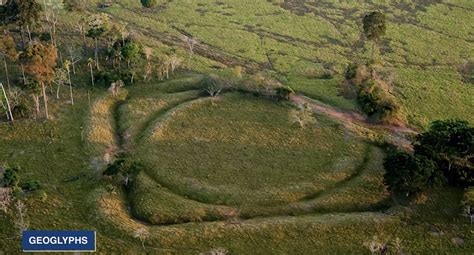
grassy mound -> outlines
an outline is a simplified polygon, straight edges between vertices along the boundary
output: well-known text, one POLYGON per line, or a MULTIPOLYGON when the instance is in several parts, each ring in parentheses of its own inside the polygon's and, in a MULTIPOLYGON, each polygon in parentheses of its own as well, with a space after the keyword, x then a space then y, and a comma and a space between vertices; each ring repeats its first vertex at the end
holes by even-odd
POLYGON ((110 93, 98 98, 92 105, 88 121, 88 128, 86 131, 86 139, 88 147, 92 155, 100 161, 110 162, 111 158, 118 148, 118 138, 116 132, 116 121, 114 115, 116 110, 119 106, 120 102, 126 98, 127 94, 127 90, 123 90, 115 96, 110 93))

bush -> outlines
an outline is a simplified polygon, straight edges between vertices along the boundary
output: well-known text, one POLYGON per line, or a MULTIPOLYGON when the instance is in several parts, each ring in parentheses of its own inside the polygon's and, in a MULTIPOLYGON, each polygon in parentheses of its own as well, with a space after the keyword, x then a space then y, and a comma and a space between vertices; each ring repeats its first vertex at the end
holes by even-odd
POLYGON ((323 79, 332 79, 333 77, 333 72, 330 70, 325 70, 323 74, 318 78, 323 79))
POLYGON ((381 87, 377 85, 375 81, 370 80, 358 86, 357 100, 363 112, 369 116, 380 121, 387 121, 396 117, 400 108, 393 98, 388 95, 381 87))
POLYGON ((3 177, 3 183, 4 187, 17 187, 19 182, 18 169, 16 168, 6 168, 3 177))
POLYGON ((22 184, 22 189, 26 191, 33 191, 39 189, 40 189, 41 186, 39 181, 35 180, 30 180, 22 184))
POLYGON ((30 105, 25 102, 21 102, 19 103, 13 107, 12 112, 13 115, 15 119, 24 118, 30 117, 29 116, 32 110, 30 106, 30 105))
POLYGON ((468 121, 456 120, 447 120, 445 121, 436 121, 432 123, 430 130, 417 136, 414 145, 415 153, 426 157, 436 162, 438 169, 443 172, 451 185, 456 186, 466 187, 474 185, 474 128, 469 126, 468 121))
POLYGON ((102 71, 96 72, 94 76, 94 80, 96 85, 101 87, 108 88, 110 85, 112 83, 119 79, 119 76, 115 73, 103 70, 102 71))
POLYGON ((143 7, 148 8, 152 8, 156 6, 157 4, 157 0, 140 0, 143 7))
POLYGON ((384 184, 388 185, 388 190, 397 195, 403 195, 409 197, 415 196, 416 195, 430 187, 435 187, 442 184, 444 180, 444 178, 436 169, 435 163, 429 159, 423 156, 414 155, 404 152, 395 152, 390 154, 385 158, 384 167, 386 171, 384 175, 384 184))
POLYGON ((344 94, 349 95, 356 95, 358 103, 362 111, 375 120, 385 122, 392 120, 397 118, 400 108, 394 97, 389 94, 388 85, 375 74, 374 66, 361 65, 359 64, 350 64, 346 69, 345 75, 346 83, 352 85, 352 91, 345 91, 344 94))
POLYGON ((123 158, 119 158, 121 159, 117 159, 114 163, 108 165, 106 169, 103 173, 103 175, 110 176, 114 176, 118 178, 119 180, 124 182, 125 186, 128 186, 129 182, 133 181, 138 174, 144 167, 140 162, 134 161, 127 159, 123 158))
POLYGON ((294 93, 294 91, 291 87, 287 86, 282 86, 284 87, 279 87, 275 89, 277 97, 280 100, 286 100, 286 101, 290 100, 290 95, 294 93))

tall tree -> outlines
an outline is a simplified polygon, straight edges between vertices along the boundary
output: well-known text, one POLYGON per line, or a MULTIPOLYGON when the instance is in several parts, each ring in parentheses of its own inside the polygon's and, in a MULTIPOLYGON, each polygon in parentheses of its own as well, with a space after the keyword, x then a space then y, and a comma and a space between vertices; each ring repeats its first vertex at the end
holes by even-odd
POLYGON ((45 83, 50 84, 54 78, 56 62, 57 60, 57 52, 55 47, 50 44, 46 44, 36 43, 29 46, 20 56, 22 63, 24 63, 25 71, 36 81, 40 84, 43 97, 44 104, 45 110, 45 115, 46 119, 49 119, 49 114, 48 110, 47 97, 45 90, 45 83))
POLYGON ((71 103, 73 105, 74 105, 74 101, 72 85, 71 74, 71 65, 72 65, 71 61, 67 60, 63 62, 63 68, 66 70, 68 78, 69 88, 71 103))
POLYGON ((16 45, 12 36, 8 35, 4 35, 0 40, 0 55, 2 55, 4 63, 4 66, 8 89, 10 90, 11 86, 9 76, 7 61, 7 57, 10 61, 15 61, 18 57, 18 52, 16 48, 16 45))
POLYGON ((375 46, 380 38, 381 36, 385 35, 386 29, 385 16, 382 12, 374 11, 364 16, 363 21, 362 19, 364 33, 366 37, 368 40, 372 40, 373 43, 372 48, 372 59, 373 61, 374 57, 375 46))
POLYGON ((23 32, 26 27, 28 34, 29 40, 31 43, 31 29, 38 25, 43 7, 34 0, 8 0, 5 5, 2 9, 2 22, 5 24, 9 24, 16 23, 20 28, 23 45, 24 47, 24 41, 23 32))
POLYGON ((100 70, 99 61, 99 38, 106 34, 109 29, 110 24, 109 23, 109 17, 108 15, 104 13, 99 13, 101 14, 96 14, 89 17, 88 26, 87 36, 93 39, 94 41, 94 46, 95 50, 94 52, 95 60, 95 64, 97 69, 100 70))
POLYGON ((89 58, 87 62, 87 64, 90 69, 91 81, 92 87, 94 87, 95 86, 94 81, 94 75, 93 71, 94 63, 95 63, 93 59, 91 58, 89 58))
POLYGON ((448 179, 452 185, 465 187, 474 185, 474 127, 471 127, 467 121, 459 120, 448 120, 444 121, 436 121, 432 123, 430 130, 417 136, 414 145, 415 154, 427 157, 436 162, 438 167, 448 179))

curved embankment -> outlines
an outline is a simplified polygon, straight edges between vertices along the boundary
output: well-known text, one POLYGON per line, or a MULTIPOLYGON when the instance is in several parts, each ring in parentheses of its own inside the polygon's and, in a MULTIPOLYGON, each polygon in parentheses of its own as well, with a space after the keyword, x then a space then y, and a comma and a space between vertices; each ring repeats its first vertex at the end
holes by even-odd
POLYGON ((113 156, 120 150, 121 136, 117 134, 116 113, 118 108, 126 98, 128 93, 126 90, 122 90, 117 95, 107 94, 95 100, 91 107, 89 116, 87 120, 87 126, 85 138, 86 146, 92 157, 91 162, 96 170, 98 170, 105 164, 109 163, 113 160, 113 156))
MULTIPOLYGON (((362 204, 356 208, 344 208, 345 198, 351 191, 345 189, 353 184, 357 179, 365 178, 363 169, 368 160, 367 156, 361 166, 350 176, 326 191, 309 195, 303 200, 278 208, 271 208, 263 213, 255 211, 242 214, 235 208, 212 205, 182 197, 165 188, 167 196, 173 196, 177 202, 173 207, 180 208, 182 203, 190 205, 188 209, 200 213, 203 217, 195 218, 183 216, 177 222, 172 211, 170 217, 157 218, 154 224, 161 225, 175 224, 179 226, 184 222, 204 222, 201 224, 213 224, 208 221, 219 222, 240 218, 250 219, 256 217, 282 217, 292 215, 301 215, 312 214, 316 212, 350 212, 354 213, 369 210, 379 210, 384 204, 377 203, 368 207, 362 204), (334 197, 342 201, 335 207, 327 203, 328 199, 333 201, 334 197)), ((120 128, 113 123, 117 121, 117 115, 114 122, 114 113, 119 112, 113 107, 122 102, 126 97, 126 93, 115 98, 107 97, 97 100, 93 105, 99 109, 93 109, 90 120, 91 126, 87 138, 97 156, 104 151, 108 151, 112 146, 116 151, 121 143, 114 130, 120 128), (97 135, 102 133, 107 135, 103 137, 97 135), (103 138, 96 141, 95 137, 103 138)), ((102 191, 95 194, 101 196, 93 198, 99 205, 100 214, 107 215, 114 223, 121 222, 128 228, 138 229, 145 227, 148 223, 133 218, 125 203, 117 196, 102 191)), ((162 126, 163 122, 174 116, 177 111, 195 103, 209 100, 209 98, 200 98, 183 102, 158 115, 147 121, 147 126, 136 138, 143 139, 149 136, 162 126)), ((344 120, 349 120, 343 115, 339 115, 344 120)))
MULTIPOLYGON (((167 199, 159 200, 164 204, 169 205, 169 208, 163 206, 159 213, 147 210, 146 205, 138 214, 141 220, 144 215, 151 224, 171 224, 188 222, 211 221, 236 218, 236 217, 247 218, 275 216, 280 215, 297 215, 313 213, 317 211, 324 212, 338 211, 343 212, 360 211, 380 209, 383 204, 380 204, 380 197, 375 198, 375 203, 369 206, 365 205, 360 205, 354 210, 341 204, 335 206, 327 203, 319 203, 319 198, 324 196, 329 191, 333 192, 339 188, 351 183, 351 181, 362 175, 367 165, 371 152, 369 148, 362 163, 357 167, 355 171, 346 178, 339 182, 333 185, 327 190, 309 195, 300 201, 276 207, 258 208, 248 208, 243 211, 236 208, 205 203, 188 198, 190 197, 185 198, 175 193, 165 185, 155 180, 150 180, 148 176, 141 176, 146 180, 156 183, 150 186, 158 189, 154 191, 140 192, 147 195, 151 195, 158 192, 155 197, 165 198, 166 197, 173 197, 173 199, 167 199), (337 208, 334 211, 332 207, 337 208), (169 201, 174 201, 170 204, 169 201)), ((160 129, 165 122, 170 120, 177 112, 197 103, 204 102, 211 99, 207 98, 201 98, 181 103, 158 116, 154 116, 154 121, 146 121, 151 123, 139 137, 142 139, 149 136, 160 129)), ((131 200, 132 211, 137 216, 134 206, 138 201, 131 200)), ((134 197, 138 200, 142 200, 143 197, 134 197)))
MULTIPOLYGON (((249 244, 255 241, 253 235, 263 236, 267 239, 276 241, 285 238, 290 238, 291 233, 302 233, 302 235, 319 236, 328 236, 333 237, 335 232, 344 233, 350 228, 359 229, 363 232, 374 229, 381 224, 392 224, 398 220, 386 214, 374 212, 334 213, 316 214, 292 216, 285 216, 267 217, 243 220, 233 219, 225 221, 203 222, 154 226, 145 224, 130 217, 127 211, 125 203, 120 194, 112 194, 101 188, 91 193, 90 201, 98 205, 98 209, 94 214, 97 218, 100 225, 108 230, 113 230, 121 239, 125 236, 132 238, 136 237, 136 233, 145 233, 144 239, 147 249, 158 249, 157 251, 168 253, 178 252, 182 254, 194 254, 205 251, 218 243, 228 244, 227 240, 233 240, 233 242, 243 242, 249 244), (202 247, 202 240, 211 240, 214 242, 207 247, 202 247)), ((361 236, 357 243, 363 243, 365 237, 361 236)), ((341 239, 345 235, 341 234, 341 239)), ((259 243, 259 247, 264 244, 259 243)))

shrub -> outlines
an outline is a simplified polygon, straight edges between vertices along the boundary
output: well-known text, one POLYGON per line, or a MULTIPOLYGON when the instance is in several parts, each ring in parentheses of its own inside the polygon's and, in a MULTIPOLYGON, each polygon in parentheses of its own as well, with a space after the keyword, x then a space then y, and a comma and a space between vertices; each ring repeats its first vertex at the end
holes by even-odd
POLYGON ((463 198, 461 202, 461 203, 463 210, 463 214, 469 218, 471 225, 474 223, 474 187, 470 187, 465 190, 463 198))
POLYGON ((97 72, 94 76, 95 84, 100 87, 109 88, 111 84, 117 81, 118 80, 122 80, 126 86, 127 86, 131 85, 130 81, 131 81, 132 74, 133 75, 131 71, 123 71, 119 74, 118 72, 114 72, 102 70, 102 71, 97 72))
POLYGON ((94 80, 96 85, 99 86, 106 88, 108 88, 110 85, 112 83, 119 79, 118 75, 115 73, 103 70, 102 71, 96 72, 94 76, 94 80))
POLYGON ((140 0, 143 7, 148 8, 152 8, 156 6, 157 4, 157 0, 140 0))
POLYGON ((23 118, 27 118, 30 114, 32 110, 30 106, 30 105, 25 102, 21 101, 23 102, 20 102, 12 108, 12 113, 15 119, 23 118))
POLYGON ((129 182, 133 181, 139 172, 144 168, 142 164, 139 162, 123 158, 119 158, 113 163, 108 165, 106 169, 103 173, 103 175, 110 176, 114 176, 116 177, 126 185, 124 186, 128 186, 129 182))
POLYGON ((33 191, 39 189, 40 189, 41 186, 39 181, 35 180, 30 180, 22 184, 22 189, 26 191, 33 191))
POLYGON ((384 167, 386 171, 384 175, 384 183, 388 186, 388 190, 397 195, 403 195, 409 197, 416 195, 428 188, 437 186, 443 183, 444 179, 442 175, 437 171, 435 163, 429 159, 423 156, 414 155, 404 152, 395 152, 390 154, 385 158, 384 167))
POLYGON ((277 97, 280 100, 286 100, 286 101, 290 100, 290 95, 294 93, 294 91, 291 87, 287 86, 282 86, 284 87, 279 87, 275 89, 277 97))
POLYGON ((393 98, 386 93, 381 87, 377 85, 375 81, 370 80, 358 86, 357 100, 363 112, 369 116, 380 121, 388 121, 396 117, 398 113, 400 108, 393 98))
MULTIPOLYGON (((345 77, 347 81, 344 83, 352 85, 352 91, 344 91, 344 95, 356 95, 358 104, 363 112, 373 119, 378 121, 387 122, 393 119, 397 118, 400 108, 394 97, 388 92, 387 85, 378 76, 374 74, 374 69, 365 65, 353 64, 349 64, 346 70, 345 77)), ((346 86, 342 86, 344 89, 346 86)))
POLYGON ((417 136, 414 144, 415 154, 427 157, 436 162, 438 169, 443 172, 451 185, 456 186, 466 187, 474 185, 474 128, 469 126, 468 121, 456 120, 447 120, 445 121, 436 121, 432 123, 430 130, 417 136))
POLYGON ((17 187, 19 182, 18 169, 16 168, 6 168, 3 177, 3 185, 6 187, 17 187))
POLYGON ((327 68, 319 78, 322 79, 332 79, 333 77, 333 72, 331 70, 327 70, 327 68))

